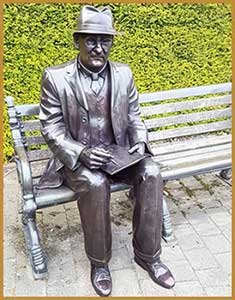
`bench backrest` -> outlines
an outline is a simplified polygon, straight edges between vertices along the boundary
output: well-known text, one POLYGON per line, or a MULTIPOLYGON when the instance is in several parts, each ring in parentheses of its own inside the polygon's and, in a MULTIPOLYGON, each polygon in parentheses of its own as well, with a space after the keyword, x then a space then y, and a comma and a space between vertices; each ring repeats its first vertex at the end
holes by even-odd
MULTIPOLYGON (((195 135, 198 135, 227 130, 231 128, 231 83, 220 84, 180 89, 151 93, 140 94, 141 114, 144 121, 149 132, 149 138, 150 142, 155 142, 195 135)), ((11 126, 17 121, 22 138, 30 163, 37 161, 46 160, 52 155, 49 149, 38 149, 40 145, 45 145, 45 142, 40 132, 40 123, 37 118, 39 113, 39 104, 21 105, 14 106, 13 97, 7 97, 8 110, 11 126)), ((17 142, 17 138, 20 139, 19 134, 15 133, 14 141, 17 142)), ((40 177, 40 173, 34 177, 36 178, 40 177)))

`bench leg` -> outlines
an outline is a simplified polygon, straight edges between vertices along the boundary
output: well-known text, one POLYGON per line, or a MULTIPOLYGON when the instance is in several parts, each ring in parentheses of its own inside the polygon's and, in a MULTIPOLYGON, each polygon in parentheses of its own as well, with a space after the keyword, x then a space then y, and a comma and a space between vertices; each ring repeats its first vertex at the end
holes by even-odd
POLYGON ((162 231, 162 238, 167 242, 172 241, 174 237, 173 236, 173 231, 171 222, 170 215, 165 198, 163 196, 163 214, 162 231))
POLYGON ((230 180, 232 176, 232 169, 230 168, 231 169, 222 170, 220 173, 220 177, 224 178, 222 179, 230 180))
POLYGON ((48 274, 47 267, 47 262, 46 257, 41 247, 40 242, 39 234, 37 229, 36 220, 36 205, 33 199, 28 199, 28 196, 24 196, 23 214, 22 218, 23 228, 26 244, 29 255, 33 273, 34 279, 41 279, 46 278, 48 274))

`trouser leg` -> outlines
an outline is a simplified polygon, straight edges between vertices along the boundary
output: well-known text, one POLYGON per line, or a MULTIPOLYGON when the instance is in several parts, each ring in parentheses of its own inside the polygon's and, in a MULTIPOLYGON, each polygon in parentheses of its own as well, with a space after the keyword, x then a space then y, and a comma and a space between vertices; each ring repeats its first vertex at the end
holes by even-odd
POLYGON ((133 246, 135 255, 147 262, 155 262, 161 253, 161 243, 162 221, 162 206, 163 182, 158 165, 150 158, 146 158, 139 163, 128 169, 125 175, 127 179, 132 181, 135 201, 134 201, 133 224, 133 246))
POLYGON ((79 169, 73 172, 69 170, 65 170, 65 176, 68 186, 78 194, 78 208, 80 213, 82 225, 84 233, 85 245, 85 249, 88 257, 92 263, 100 266, 107 265, 111 257, 111 245, 112 241, 111 232, 110 207, 110 184, 105 174, 99 171, 92 170, 92 171, 83 166, 82 165, 79 169))

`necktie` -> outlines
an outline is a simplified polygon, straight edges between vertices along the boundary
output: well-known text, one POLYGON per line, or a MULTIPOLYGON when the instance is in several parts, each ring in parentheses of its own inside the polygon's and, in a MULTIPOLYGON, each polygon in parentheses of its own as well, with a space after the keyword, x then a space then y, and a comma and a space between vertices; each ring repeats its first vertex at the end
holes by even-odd
POLYGON ((97 75, 99 74, 92 74, 93 76, 92 75, 91 88, 92 90, 97 96, 101 90, 101 89, 103 85, 103 81, 104 79, 100 76, 97 75), (97 76, 94 76, 95 75, 97 76))

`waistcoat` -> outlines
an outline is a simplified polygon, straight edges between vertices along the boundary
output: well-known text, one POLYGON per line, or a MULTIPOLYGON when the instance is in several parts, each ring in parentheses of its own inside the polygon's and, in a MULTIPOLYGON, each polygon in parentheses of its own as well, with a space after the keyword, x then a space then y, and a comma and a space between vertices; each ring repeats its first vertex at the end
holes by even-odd
POLYGON ((95 146, 109 145, 114 142, 114 137, 111 120, 111 96, 110 79, 109 72, 107 72, 105 80, 102 88, 98 95, 93 92, 90 87, 86 85, 84 89, 85 95, 88 103, 89 113, 90 138, 90 146, 94 147, 95 146))

